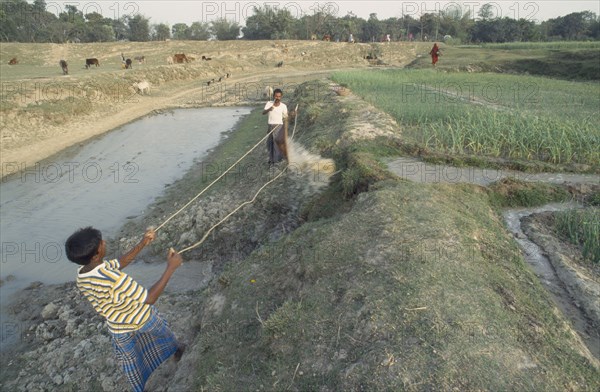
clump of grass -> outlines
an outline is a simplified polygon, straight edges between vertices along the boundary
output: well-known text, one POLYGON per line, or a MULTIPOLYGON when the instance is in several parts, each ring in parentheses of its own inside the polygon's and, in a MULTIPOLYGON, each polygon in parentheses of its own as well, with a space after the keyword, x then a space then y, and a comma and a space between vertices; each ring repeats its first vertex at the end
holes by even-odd
POLYGON ((572 243, 581 247, 584 258, 594 264, 600 265, 600 208, 592 208, 583 210, 572 210, 556 213, 554 216, 554 223, 557 230, 561 236, 567 239, 572 243))
POLYGON ((488 187, 491 191, 490 198, 493 205, 500 207, 529 207, 538 206, 552 202, 560 202, 568 200, 570 196, 568 192, 563 188, 556 185, 540 183, 530 183, 510 178, 505 178, 488 187))

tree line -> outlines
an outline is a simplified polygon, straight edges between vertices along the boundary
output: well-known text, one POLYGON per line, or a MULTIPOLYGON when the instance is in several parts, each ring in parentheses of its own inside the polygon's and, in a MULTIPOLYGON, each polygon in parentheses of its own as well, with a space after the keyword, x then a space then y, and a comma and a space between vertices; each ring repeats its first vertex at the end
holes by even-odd
POLYGON ((151 24, 149 18, 139 14, 108 18, 97 12, 84 13, 74 5, 66 5, 65 9, 57 15, 47 10, 46 0, 36 0, 29 4, 26 0, 4 0, 0 5, 0 40, 6 42, 101 42, 125 40, 134 41, 194 40, 275 39, 320 39, 327 35, 333 40, 346 41, 351 33, 357 42, 381 41, 388 33, 393 41, 404 40, 438 41, 450 37, 456 42, 471 43, 570 40, 600 40, 600 18, 591 11, 577 12, 538 23, 531 20, 494 17, 491 4, 483 5, 476 16, 457 8, 435 13, 425 13, 417 18, 407 15, 380 20, 374 12, 365 20, 350 12, 342 17, 336 16, 325 7, 316 10, 313 14, 294 17, 289 10, 267 7, 254 7, 253 14, 247 18, 245 27, 224 18, 209 22, 177 23, 172 26, 163 23, 151 24))

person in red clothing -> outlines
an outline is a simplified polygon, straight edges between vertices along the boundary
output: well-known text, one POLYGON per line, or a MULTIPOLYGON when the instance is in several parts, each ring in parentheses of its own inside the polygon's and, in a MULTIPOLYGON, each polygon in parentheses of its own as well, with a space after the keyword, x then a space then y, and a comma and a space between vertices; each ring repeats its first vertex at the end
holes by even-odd
POLYGON ((434 45, 431 51, 430 50, 430 54, 432 58, 432 65, 435 66, 441 54, 438 46, 437 43, 434 43, 434 45))

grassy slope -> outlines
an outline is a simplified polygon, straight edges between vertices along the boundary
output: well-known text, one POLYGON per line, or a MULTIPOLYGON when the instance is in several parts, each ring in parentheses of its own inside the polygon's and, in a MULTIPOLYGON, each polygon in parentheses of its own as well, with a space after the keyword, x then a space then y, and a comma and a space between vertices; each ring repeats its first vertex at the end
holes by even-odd
MULTIPOLYGON (((355 199, 346 200, 340 179, 318 201, 306 200, 314 208, 309 221, 284 238, 264 245, 241 262, 227 265, 219 281, 205 293, 206 300, 203 326, 198 337, 203 360, 198 366, 198 385, 213 390, 435 390, 527 390, 532 391, 595 390, 600 384, 598 373, 579 351, 580 343, 549 301, 536 277, 531 273, 491 205, 489 194, 477 186, 457 185, 425 186, 372 175, 369 183, 355 199), (335 212, 336 202, 344 206, 335 212)), ((312 116, 311 125, 300 124, 309 147, 324 146, 345 127, 343 115, 332 125, 331 113, 341 110, 332 103, 320 105, 321 115, 312 116)), ((346 172, 362 162, 371 167, 370 160, 376 159, 376 144, 363 149, 346 146, 333 151, 339 166, 346 172)), ((310 113, 320 112, 314 106, 310 113)))

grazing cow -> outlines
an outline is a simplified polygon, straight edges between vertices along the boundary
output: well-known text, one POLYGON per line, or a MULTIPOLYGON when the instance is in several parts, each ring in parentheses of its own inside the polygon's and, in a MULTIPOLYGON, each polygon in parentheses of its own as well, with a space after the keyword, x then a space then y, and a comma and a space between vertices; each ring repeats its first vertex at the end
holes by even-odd
POLYGON ((283 65, 283 61, 281 61, 277 63, 276 66, 277 67, 282 67, 283 65))
POLYGON ((128 69, 132 69, 132 60, 128 58, 128 59, 125 60, 125 68, 128 69))
POLYGON ((311 40, 317 40, 317 35, 316 34, 312 34, 311 36, 311 40))
POLYGON ((140 81, 142 82, 134 83, 133 86, 137 93, 142 94, 140 95, 145 95, 150 93, 150 83, 147 81, 140 81))
POLYGON ((174 60, 172 56, 168 56, 166 60, 167 60, 167 64, 172 65, 174 62, 174 60))
POLYGON ((137 56, 133 58, 135 59, 134 60, 138 61, 138 65, 139 64, 145 63, 145 56, 137 56))
POLYGON ((201 59, 207 61, 209 61, 213 59, 209 57, 207 57, 204 55, 203 54, 201 59))
POLYGON ((16 57, 13 57, 8 63, 8 65, 14 65, 18 64, 18 61, 16 57))
POLYGON ((175 54, 173 55, 173 59, 174 63, 180 64, 181 63, 188 63, 189 61, 185 54, 181 53, 183 54, 175 54))
POLYGON ((88 58, 90 59, 86 59, 86 63, 85 66, 87 70, 91 65, 96 65, 97 68, 99 66, 99 62, 98 59, 94 58, 88 58))
POLYGON ((265 98, 269 100, 269 101, 272 100, 273 94, 273 88, 270 86, 266 86, 263 93, 263 98, 265 98))
POLYGON ((61 59, 59 62, 60 67, 62 68, 63 74, 63 75, 67 75, 68 73, 68 65, 66 61, 61 59))
POLYGON ((323 41, 325 41, 330 42, 331 40, 331 35, 327 34, 323 36, 323 41))

